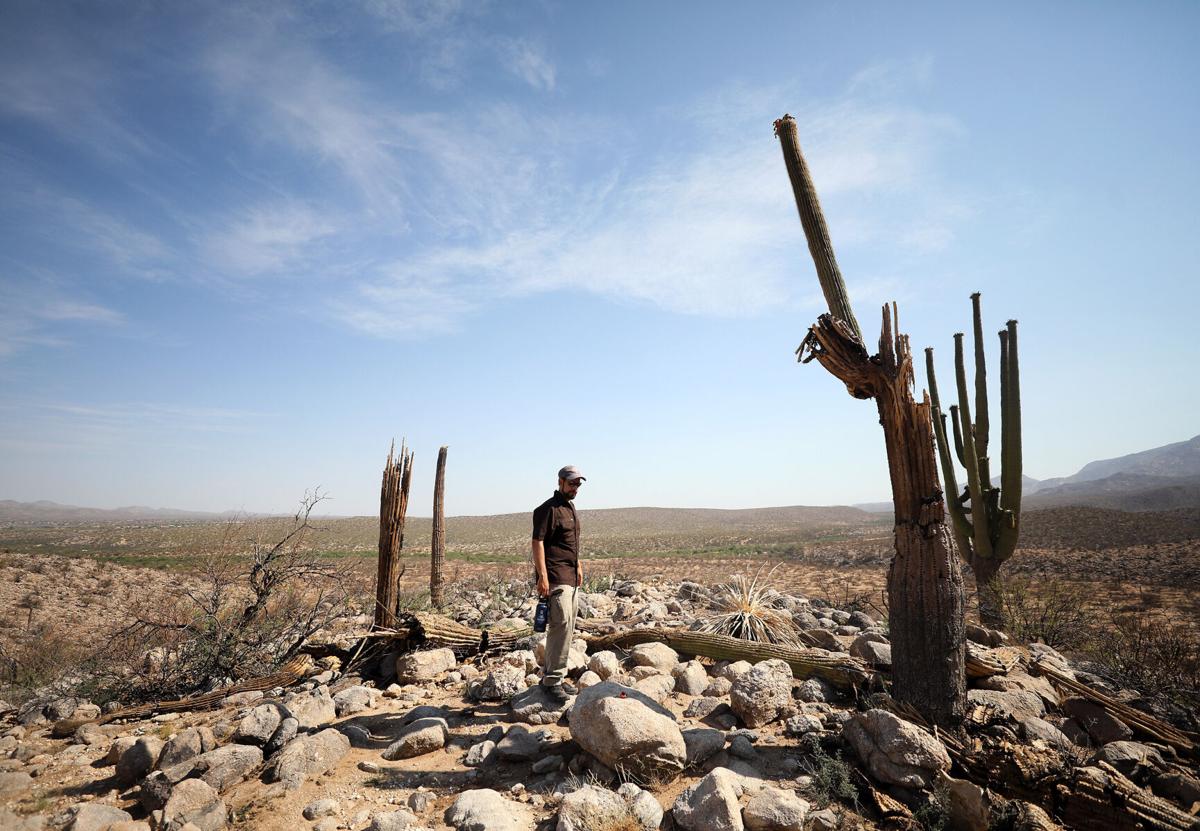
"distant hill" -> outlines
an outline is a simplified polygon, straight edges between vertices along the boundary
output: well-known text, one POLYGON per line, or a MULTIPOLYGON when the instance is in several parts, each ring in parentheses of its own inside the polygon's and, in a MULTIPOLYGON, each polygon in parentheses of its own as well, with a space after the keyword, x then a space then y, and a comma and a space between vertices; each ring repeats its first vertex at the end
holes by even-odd
POLYGON ((1097 480, 1074 482, 1043 489, 1022 498, 1023 505, 1028 508, 1043 508, 1063 506, 1086 506, 1131 511, 1163 511, 1200 506, 1200 476, 1186 477, 1156 476, 1122 472, 1097 480))
MULTIPOLYGON (((1138 476, 1177 479, 1200 478, 1200 434, 1191 439, 1119 457, 1090 462, 1071 476, 1038 481, 1031 492, 1039 492, 1052 488, 1107 479, 1118 474, 1129 474, 1138 476)), ((1124 485, 1118 483, 1117 488, 1135 484, 1135 480, 1125 480, 1124 485)), ((1147 481, 1147 486, 1155 487, 1162 483, 1147 481)))
POLYGON ((100 509, 66 505, 44 500, 28 503, 9 500, 0 500, 0 522, 15 523, 31 523, 126 522, 185 520, 222 520, 234 515, 235 512, 216 513, 132 506, 113 509, 100 509))

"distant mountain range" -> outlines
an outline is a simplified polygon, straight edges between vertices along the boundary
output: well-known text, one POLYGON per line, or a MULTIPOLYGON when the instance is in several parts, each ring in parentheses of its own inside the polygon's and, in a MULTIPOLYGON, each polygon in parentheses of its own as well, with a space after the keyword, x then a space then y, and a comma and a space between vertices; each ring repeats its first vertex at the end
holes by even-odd
MULTIPOLYGON (((1089 462, 1074 475, 1038 480, 1024 475, 1022 485, 1022 506, 1029 509, 1070 506, 1098 507, 1128 511, 1170 510, 1175 508, 1200 506, 1200 435, 1187 440, 1120 457, 1089 462)), ((891 502, 859 504, 855 506, 868 511, 891 511, 891 502)), ((999 484, 999 476, 993 482, 999 484)))
MULTIPOLYGON (((1158 511, 1200 506, 1200 434, 1188 440, 1120 457, 1090 462, 1072 476, 1039 480, 1023 476, 1023 507, 1031 509, 1070 506, 1094 507, 1130 511, 1158 511)), ((236 511, 217 513, 133 506, 114 509, 83 508, 46 501, 27 503, 0 499, 0 522, 22 524, 100 522, 214 521, 232 517, 262 516, 236 511)), ((813 507, 771 508, 730 511, 710 509, 611 509, 615 511, 635 511, 650 522, 700 521, 717 525, 758 521, 766 518, 754 516, 755 511, 773 512, 771 517, 778 520, 843 522, 851 519, 856 509, 873 513, 891 512, 891 502, 874 502, 845 507, 813 507)), ((606 511, 588 511, 602 517, 606 511)), ((527 519, 526 514, 519 514, 521 523, 527 519)))

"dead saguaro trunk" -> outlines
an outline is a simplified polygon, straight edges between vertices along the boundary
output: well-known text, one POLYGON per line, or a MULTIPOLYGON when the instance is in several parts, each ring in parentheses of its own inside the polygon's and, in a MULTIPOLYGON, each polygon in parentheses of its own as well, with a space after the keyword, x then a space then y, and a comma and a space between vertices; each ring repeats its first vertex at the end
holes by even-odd
POLYGON ((440 608, 443 604, 445 541, 444 508, 444 482, 448 447, 442 446, 439 450, 436 469, 434 492, 431 543, 431 559, 430 590, 431 604, 436 608, 440 608))
POLYGON ((819 317, 796 353, 803 364, 815 359, 846 386, 853 398, 875 399, 884 434, 895 509, 895 552, 888 575, 889 619, 893 661, 893 696, 908 703, 933 723, 948 725, 961 721, 965 704, 965 599, 961 571, 951 545, 946 520, 944 496, 939 482, 928 396, 918 403, 913 397, 914 377, 908 337, 899 332, 897 307, 884 305, 878 355, 870 355, 864 345, 848 299, 809 170, 800 149, 794 119, 786 115, 775 124, 806 236, 830 312, 819 317))
POLYGON ((398 458, 394 454, 394 443, 390 451, 383 475, 381 490, 380 527, 375 617, 375 626, 391 628, 395 625, 398 609, 399 583, 404 571, 401 556, 404 529, 411 479, 413 454, 403 444, 398 458))

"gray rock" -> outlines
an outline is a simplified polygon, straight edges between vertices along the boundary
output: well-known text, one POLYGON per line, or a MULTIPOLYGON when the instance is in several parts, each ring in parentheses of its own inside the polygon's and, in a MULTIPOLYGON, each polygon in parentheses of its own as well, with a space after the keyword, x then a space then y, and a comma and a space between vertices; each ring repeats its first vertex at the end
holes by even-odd
POLYGON ((807 801, 798 797, 795 792, 768 786, 763 788, 753 796, 743 811, 743 820, 748 831, 802 831, 810 806, 807 801))
POLYGON ((414 814, 406 810, 400 810, 374 815, 367 831, 404 831, 411 828, 419 820, 414 814))
POLYGON ((423 813, 429 809, 436 800, 435 794, 423 791, 418 791, 410 795, 407 801, 408 807, 418 813, 423 813))
POLYGON ((472 700, 481 701, 507 701, 526 688, 525 679, 526 674, 523 668, 502 664, 493 669, 483 678, 471 684, 469 690, 469 696, 472 700))
POLYGON ((684 718, 699 719, 703 719, 725 703, 719 698, 706 696, 693 699, 689 704, 684 713, 684 718))
POLYGON ((790 737, 802 736, 812 732, 820 732, 824 727, 823 721, 819 716, 809 713, 801 713, 787 719, 784 724, 784 734, 790 737))
POLYGON ((747 760, 753 760, 756 756, 753 745, 749 739, 743 735, 734 735, 731 740, 727 751, 731 756, 747 760))
POLYGON ((317 776, 334 767, 349 750, 350 746, 349 740, 336 729, 327 729, 315 734, 298 737, 281 750, 267 771, 267 781, 282 782, 287 790, 297 789, 307 779, 317 776))
POLYGON ((671 712, 638 691, 609 682, 605 682, 580 692, 572 709, 569 721, 571 734, 577 744, 610 768, 643 778, 668 781, 678 775, 686 763, 687 747, 671 712))
POLYGON ((746 790, 746 784, 742 776, 728 769, 718 767, 682 792, 673 804, 672 813, 675 824, 684 831, 743 831, 744 825, 739 800, 746 790))
POLYGON ((708 728, 697 728, 682 731, 686 749, 686 766, 695 767, 720 752, 725 746, 725 734, 719 730, 708 728))
POLYGON ((463 764, 470 767, 478 767, 484 764, 495 749, 496 745, 495 741, 485 740, 475 744, 470 747, 463 761, 463 764))
POLYGON ((29 773, 20 771, 13 771, 9 772, 0 772, 0 799, 13 800, 32 786, 33 778, 29 773))
POLYGON ((709 684, 709 679, 703 664, 697 660, 692 660, 678 664, 672 671, 674 679, 674 690, 678 692, 692 696, 698 696, 702 694, 709 684))
POLYGON ((810 831, 836 831, 839 825, 838 817, 833 810, 828 808, 823 810, 811 813, 809 816, 809 827, 810 831))
POLYGON ((568 794, 562 800, 555 831, 592 831, 596 829, 615 826, 630 816, 630 806, 622 797, 611 791, 590 784, 586 784, 568 794))
POLYGON ((282 704, 272 702, 253 707, 239 722, 234 733, 234 741, 241 743, 256 744, 261 746, 266 744, 278 728, 282 720, 291 715, 282 704))
MULTIPOLYGON (((34 815, 23 816, 11 811, 7 807, 0 806, 0 827, 6 831, 42 831, 46 828, 44 816, 34 815)), ((0 705, 0 713, 4 712, 4 707, 0 705)))
POLYGON ((728 695, 732 687, 732 682, 729 678, 723 677, 709 678, 708 684, 702 692, 703 696, 708 697, 723 697, 728 695))
POLYGON ((199 730, 195 728, 190 728, 181 731, 166 742, 160 754, 156 764, 159 768, 169 767, 197 756, 204 752, 204 743, 203 738, 199 730))
POLYGON ((882 709, 873 709, 855 714, 843 725, 843 737, 852 747, 874 777, 880 782, 911 788, 928 788, 938 772, 950 769, 951 760, 944 746, 928 732, 882 709))
POLYGON ((310 821, 335 814, 341 809, 339 804, 335 799, 326 798, 310 802, 303 810, 302 814, 305 819, 310 821))
POLYGON ((114 823, 131 821, 133 817, 129 813, 113 806, 94 803, 85 803, 72 806, 68 809, 69 821, 66 827, 68 831, 102 831, 114 823))
POLYGON ((218 831, 226 826, 227 812, 226 807, 216 790, 200 779, 188 779, 175 786, 163 809, 160 831, 180 831, 189 824, 199 831, 218 831))
POLYGON ((1061 704, 1061 709, 1064 714, 1073 718, 1086 732, 1089 737, 1098 745, 1102 745, 1118 741, 1126 741, 1132 738, 1132 730, 1121 721, 1107 712, 1099 705, 1081 697, 1073 697, 1064 700, 1061 704))
POLYGON ((850 655, 859 658, 876 667, 890 667, 892 662, 890 645, 883 636, 872 634, 864 634, 858 636, 853 642, 849 650, 850 655))
POLYGON ((460 794, 445 814, 445 822, 459 831, 527 831, 535 826, 535 820, 529 809, 523 805, 509 801, 492 789, 472 789, 460 794))
POLYGON ((1021 720, 1018 725, 1021 738, 1026 741, 1031 743, 1037 739, 1045 742, 1052 747, 1062 750, 1067 750, 1071 748, 1072 742, 1060 729, 1040 718, 1030 717, 1021 720))
POLYGON ((263 764, 263 754, 260 748, 250 745, 230 744, 204 753, 185 763, 192 765, 192 775, 197 776, 218 791, 223 791, 249 778, 263 764))
POLYGON ((448 648, 439 648, 430 650, 408 653, 399 657, 396 662, 396 671, 397 679, 400 684, 419 683, 434 680, 442 674, 451 670, 457 665, 457 660, 452 650, 448 648))
POLYGON ((867 613, 860 611, 852 611, 849 616, 848 623, 859 627, 863 629, 867 629, 876 625, 876 621, 867 613))
POLYGON ((739 660, 727 664, 719 669, 718 676, 723 677, 732 682, 743 674, 751 669, 753 665, 749 662, 744 660, 739 660))
POLYGON ((384 751, 382 756, 385 760, 393 761, 422 755, 444 747, 449 737, 447 722, 440 718, 423 718, 405 726, 397 735, 395 740, 384 751))
POLYGON ((832 693, 828 686, 819 679, 810 678, 803 681, 796 688, 795 697, 800 701, 808 703, 825 703, 832 697, 832 693))
POLYGON ((656 673, 635 682, 634 688, 660 704, 675 690, 676 680, 670 676, 656 673))
POLYGON ((331 722, 337 718, 337 714, 335 705, 326 688, 321 687, 314 690, 298 693, 286 698, 284 703, 290 715, 296 719, 300 728, 307 729, 315 729, 331 722))
POLYGON ((612 651, 601 651, 592 655, 588 663, 588 669, 596 673, 603 680, 608 680, 609 677, 619 672, 620 668, 620 660, 612 651))
POLYGON ((536 758, 541 754, 546 735, 542 731, 532 732, 522 725, 514 725, 507 732, 500 741, 496 743, 495 752, 498 758, 510 761, 528 761, 536 758))
POLYGON ((846 650, 842 643, 831 630, 822 628, 807 630, 807 634, 816 647, 835 652, 845 652, 846 650))
POLYGON ((540 685, 535 685, 516 695, 509 701, 515 719, 526 723, 540 725, 557 723, 570 708, 575 699, 569 697, 566 702, 560 702, 548 695, 545 688, 540 685))
POLYGON ((1131 779, 1141 783, 1155 773, 1163 771, 1168 767, 1158 751, 1142 743, 1122 740, 1106 744, 1094 755, 1093 762, 1100 761, 1106 762, 1131 779))
POLYGON ((77 728, 73 734, 72 739, 75 743, 85 744, 91 746, 103 744, 109 741, 109 735, 99 726, 92 723, 85 723, 77 728))
POLYGON ((730 694, 730 704, 734 713, 749 727, 764 725, 789 715, 794 711, 795 707, 791 692, 792 674, 790 666, 780 659, 772 659, 758 663, 734 681, 730 694))
POLYGON ((978 689, 970 689, 967 696, 969 702, 989 706, 1016 722, 1029 718, 1039 718, 1045 714, 1045 707, 1041 697, 1032 692, 1023 690, 1014 690, 1003 692, 978 689))
POLYGON ((665 644, 656 642, 635 645, 630 651, 630 658, 636 666, 650 666, 665 674, 670 675, 675 667, 679 662, 679 657, 677 652, 665 644))
POLYGON ((563 757, 556 755, 548 755, 536 760, 531 767, 532 771, 539 774, 551 772, 559 770, 563 764, 563 757))
POLYGON ((273 755, 295 738, 299 730, 299 721, 294 717, 290 716, 283 719, 264 747, 264 754, 273 755))
POLYGON ((987 796, 981 787, 967 780, 951 778, 943 772, 938 772, 938 787, 945 789, 948 803, 947 808, 951 828, 963 831, 989 831, 989 808, 987 796))
POLYGON ((122 754, 116 765, 115 775, 119 784, 126 787, 133 785, 153 769, 163 748, 163 741, 150 735, 139 738, 126 750, 122 754))
POLYGON ((1176 800, 1186 806, 1191 806, 1200 801, 1200 780, 1188 774, 1178 771, 1173 771, 1155 776, 1150 780, 1150 787, 1156 795, 1176 800))
POLYGON ((356 685, 340 691, 333 698, 336 713, 339 718, 366 710, 374 707, 378 693, 376 689, 360 685, 356 685))

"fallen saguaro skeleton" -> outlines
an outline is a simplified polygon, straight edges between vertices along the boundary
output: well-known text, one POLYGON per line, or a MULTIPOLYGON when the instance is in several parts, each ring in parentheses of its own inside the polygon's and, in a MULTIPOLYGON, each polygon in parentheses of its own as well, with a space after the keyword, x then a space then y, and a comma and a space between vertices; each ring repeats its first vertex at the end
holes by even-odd
POLYGON ((1177 752, 1196 758, 1200 736, 1187 733, 1077 681, 1045 662, 1038 662, 1033 665, 1038 672, 1046 677, 1061 691, 1085 698, 1101 706, 1109 713, 1131 727, 1165 744, 1170 744, 1177 752))
POLYGON ((600 648, 625 647, 651 642, 661 642, 681 653, 707 657, 722 660, 744 660, 755 662, 771 659, 781 659, 788 663, 797 678, 817 677, 841 688, 852 688, 868 683, 876 677, 864 662, 850 656, 815 648, 798 648, 739 639, 728 636, 681 629, 643 628, 602 635, 585 636, 591 646, 600 648))
POLYGON ((91 719, 67 719, 56 722, 52 729, 52 737, 59 738, 69 736, 83 724, 105 724, 119 719, 142 718, 159 713, 185 711, 210 708, 218 705, 226 698, 237 693, 268 690, 278 687, 290 686, 302 677, 312 664, 309 655, 301 654, 292 658, 276 672, 268 675, 243 681, 202 695, 173 700, 152 702, 119 710, 91 719))
POLYGON ((394 628, 382 629, 372 632, 366 637, 406 641, 409 648, 428 646, 451 648, 458 656, 480 654, 497 649, 512 649, 517 641, 533 634, 531 627, 512 629, 477 629, 460 623, 450 618, 433 613, 415 612, 400 615, 394 628))

